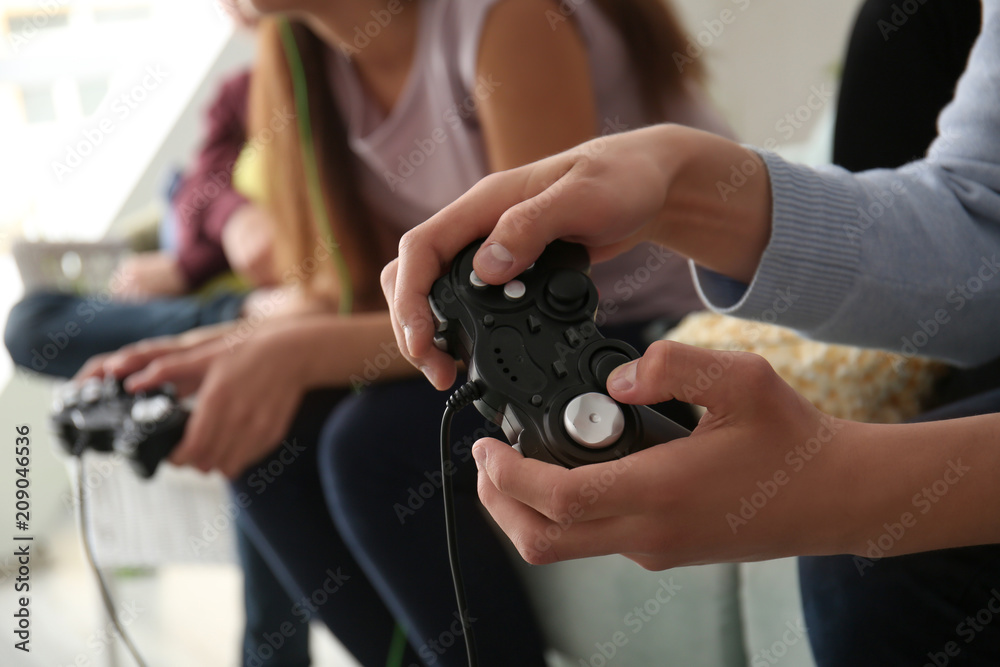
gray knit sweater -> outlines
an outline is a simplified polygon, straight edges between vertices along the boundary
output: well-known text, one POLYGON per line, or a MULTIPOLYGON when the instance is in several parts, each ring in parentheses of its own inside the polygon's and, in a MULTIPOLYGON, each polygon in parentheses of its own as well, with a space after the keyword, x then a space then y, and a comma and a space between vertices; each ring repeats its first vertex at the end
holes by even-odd
POLYGON ((935 357, 963 365, 980 363, 1000 355, 1000 0, 983 0, 983 29, 952 102, 939 117, 939 135, 924 159, 895 170, 875 170, 855 175, 836 167, 808 168, 790 163, 770 152, 758 151, 770 171, 774 203, 772 235, 754 280, 747 286, 697 266, 693 269, 702 298, 718 312, 790 326, 813 338, 935 357))

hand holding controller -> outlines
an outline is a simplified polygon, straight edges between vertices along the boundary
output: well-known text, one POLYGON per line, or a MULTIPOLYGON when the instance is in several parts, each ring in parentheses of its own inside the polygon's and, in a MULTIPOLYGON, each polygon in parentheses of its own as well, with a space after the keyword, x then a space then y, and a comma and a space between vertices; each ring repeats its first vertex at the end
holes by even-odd
POLYGON ((622 341, 605 339, 593 324, 598 302, 596 289, 587 275, 590 260, 583 246, 560 241, 553 242, 524 274, 502 286, 487 285, 474 273, 472 260, 482 241, 477 241, 458 254, 449 272, 434 283, 429 299, 436 326, 435 345, 467 363, 470 381, 478 382, 483 396, 474 405, 488 419, 501 425, 508 440, 526 456, 571 468, 616 459, 657 444, 688 436, 691 432, 648 407, 619 404, 607 395, 606 381, 613 369, 640 356, 632 347, 622 341))
POLYGON ((79 386, 70 382, 60 390, 53 407, 51 423, 56 435, 68 453, 76 454, 86 449, 105 452, 115 451, 126 457, 139 475, 144 478, 152 477, 159 463, 168 456, 182 437, 190 413, 179 405, 171 389, 166 387, 154 392, 127 394, 121 383, 113 378, 91 378, 79 386))

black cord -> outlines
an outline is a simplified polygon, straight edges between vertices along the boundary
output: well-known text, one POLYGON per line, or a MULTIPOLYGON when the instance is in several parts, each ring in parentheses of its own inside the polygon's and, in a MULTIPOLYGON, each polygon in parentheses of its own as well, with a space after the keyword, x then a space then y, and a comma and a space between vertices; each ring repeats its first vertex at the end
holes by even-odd
POLYGON ((145 667, 145 663, 120 621, 115 606, 105 579, 97 566, 87 524, 87 514, 85 505, 84 478, 84 462, 82 452, 83 448, 79 442, 75 448, 75 454, 77 466, 77 491, 80 527, 84 549, 87 561, 97 581, 102 600, 111 621, 132 657, 139 667, 145 667))
POLYGON ((460 618, 463 626, 466 650, 469 667, 476 667, 477 663, 475 644, 471 624, 467 621, 469 617, 464 585, 460 568, 455 513, 450 444, 451 422, 457 412, 481 396, 481 390, 475 382, 468 382, 449 397, 443 416, 441 428, 441 455, 445 519, 449 559, 454 589, 460 618))

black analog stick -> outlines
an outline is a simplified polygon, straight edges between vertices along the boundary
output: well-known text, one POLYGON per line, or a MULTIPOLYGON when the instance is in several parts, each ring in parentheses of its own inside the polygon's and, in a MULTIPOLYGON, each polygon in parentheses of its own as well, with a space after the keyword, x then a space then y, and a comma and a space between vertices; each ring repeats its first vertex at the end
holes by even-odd
POLYGON ((589 280, 584 274, 577 271, 562 270, 555 273, 546 286, 546 294, 548 303, 557 311, 561 313, 571 313, 580 309, 585 305, 589 294, 589 280))
POLYGON ((591 369, 600 384, 602 388, 606 387, 607 381, 611 373, 618 367, 633 360, 621 352, 615 351, 600 352, 595 355, 591 363, 591 369))

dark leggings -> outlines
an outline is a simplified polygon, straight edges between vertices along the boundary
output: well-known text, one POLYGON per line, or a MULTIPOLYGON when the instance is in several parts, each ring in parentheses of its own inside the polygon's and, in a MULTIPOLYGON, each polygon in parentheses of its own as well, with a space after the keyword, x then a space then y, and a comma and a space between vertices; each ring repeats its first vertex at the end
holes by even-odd
MULTIPOLYGON (((410 640, 400 665, 465 665, 464 641, 452 589, 444 531, 438 435, 445 396, 421 379, 373 385, 358 394, 330 391, 309 394, 284 445, 234 483, 233 491, 249 499, 247 533, 292 594, 292 615, 303 620, 308 612, 321 619, 364 666, 386 666, 397 622, 410 640)), ((453 428, 457 522, 471 617, 481 665, 542 665, 543 642, 526 595, 501 542, 483 514, 475 489, 475 468, 470 456, 471 434, 487 432, 482 419, 472 407, 457 416, 453 428)))
MULTIPOLYGON (((799 558, 799 571, 805 616, 814 655, 819 667, 950 666, 999 665, 1000 657, 1000 545, 985 545, 864 561, 848 556, 799 558)), ((896 0, 871 0, 862 7, 849 45, 839 103, 834 148, 834 162, 853 171, 896 167, 923 156, 936 134, 936 117, 951 98, 981 24, 979 0, 930 0, 906 3, 896 0)), ((951 379, 945 393, 949 399, 963 398, 923 416, 920 421, 939 420, 1000 411, 1000 391, 987 389, 996 386, 997 373, 961 373, 951 379)), ((988 508, 982 508, 983 520, 991 520, 988 508)))

